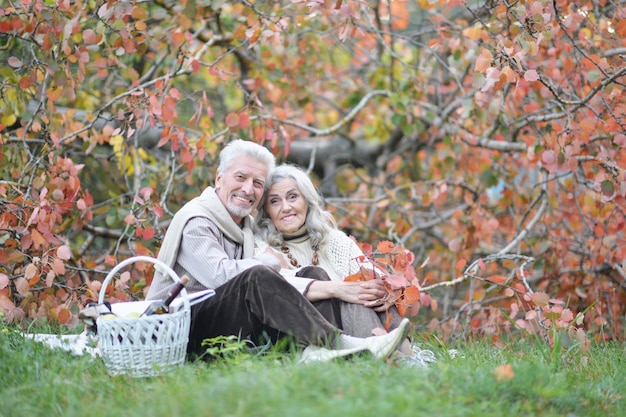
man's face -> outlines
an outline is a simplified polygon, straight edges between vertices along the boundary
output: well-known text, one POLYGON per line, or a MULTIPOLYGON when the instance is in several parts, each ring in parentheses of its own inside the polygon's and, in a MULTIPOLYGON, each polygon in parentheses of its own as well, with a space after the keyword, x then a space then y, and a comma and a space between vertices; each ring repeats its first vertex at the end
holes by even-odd
POLYGON ((236 161, 223 175, 218 173, 215 184, 216 193, 236 223, 240 223, 243 218, 251 213, 257 206, 263 194, 264 186, 268 171, 268 167, 263 163, 249 156, 240 156, 236 161))

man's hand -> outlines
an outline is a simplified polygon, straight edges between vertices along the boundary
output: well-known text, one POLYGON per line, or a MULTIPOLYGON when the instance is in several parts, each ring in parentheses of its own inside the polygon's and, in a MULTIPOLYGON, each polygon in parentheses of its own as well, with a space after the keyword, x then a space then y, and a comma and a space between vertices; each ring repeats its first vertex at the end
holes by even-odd
POLYGON ((265 251, 264 253, 273 255, 274 256, 280 261, 281 265, 282 268, 286 269, 290 269, 290 265, 287 262, 284 256, 280 253, 276 251, 269 246, 268 246, 265 251))

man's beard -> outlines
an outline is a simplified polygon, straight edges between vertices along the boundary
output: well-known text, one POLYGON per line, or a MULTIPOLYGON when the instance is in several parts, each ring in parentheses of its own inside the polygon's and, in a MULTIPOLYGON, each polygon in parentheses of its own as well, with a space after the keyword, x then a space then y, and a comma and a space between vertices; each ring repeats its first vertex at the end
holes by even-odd
MULTIPOLYGON (((228 203, 226 206, 227 210, 230 214, 234 216, 243 218, 249 215, 254 211, 254 207, 248 208, 244 208, 240 207, 235 204, 229 199, 228 203)), ((230 197, 235 197, 238 195, 234 194, 230 197)), ((243 196, 246 197, 247 199, 247 196, 243 196)))

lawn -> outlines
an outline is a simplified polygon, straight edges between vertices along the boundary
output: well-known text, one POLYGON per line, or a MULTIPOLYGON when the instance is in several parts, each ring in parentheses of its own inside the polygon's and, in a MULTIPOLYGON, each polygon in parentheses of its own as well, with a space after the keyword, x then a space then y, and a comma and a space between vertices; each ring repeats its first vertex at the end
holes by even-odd
POLYGON ((323 364, 303 365, 297 363, 298 354, 273 350, 261 356, 239 352, 222 359, 189 362, 167 374, 152 378, 110 377, 101 360, 49 349, 43 345, 23 338, 14 328, 0 325, 0 417, 64 417, 195 416, 321 416, 325 417, 402 416, 560 416, 626 416, 626 345, 614 343, 595 344, 585 353, 578 349, 564 350, 555 356, 548 346, 536 340, 519 340, 498 346, 480 341, 444 347, 433 338, 420 340, 421 345, 435 351, 439 360, 427 368, 414 368, 378 361, 367 355, 323 364), (448 349, 454 347, 461 354, 455 358, 449 357, 448 349))

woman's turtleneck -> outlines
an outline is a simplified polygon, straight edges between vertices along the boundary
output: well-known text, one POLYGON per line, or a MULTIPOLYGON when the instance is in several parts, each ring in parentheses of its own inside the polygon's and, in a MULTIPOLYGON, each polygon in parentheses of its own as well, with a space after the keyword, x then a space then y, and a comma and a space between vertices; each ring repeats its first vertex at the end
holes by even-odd
POLYGON ((283 236, 283 240, 286 242, 301 242, 309 238, 308 231, 305 223, 299 229, 294 232, 290 233, 284 233, 283 236))

